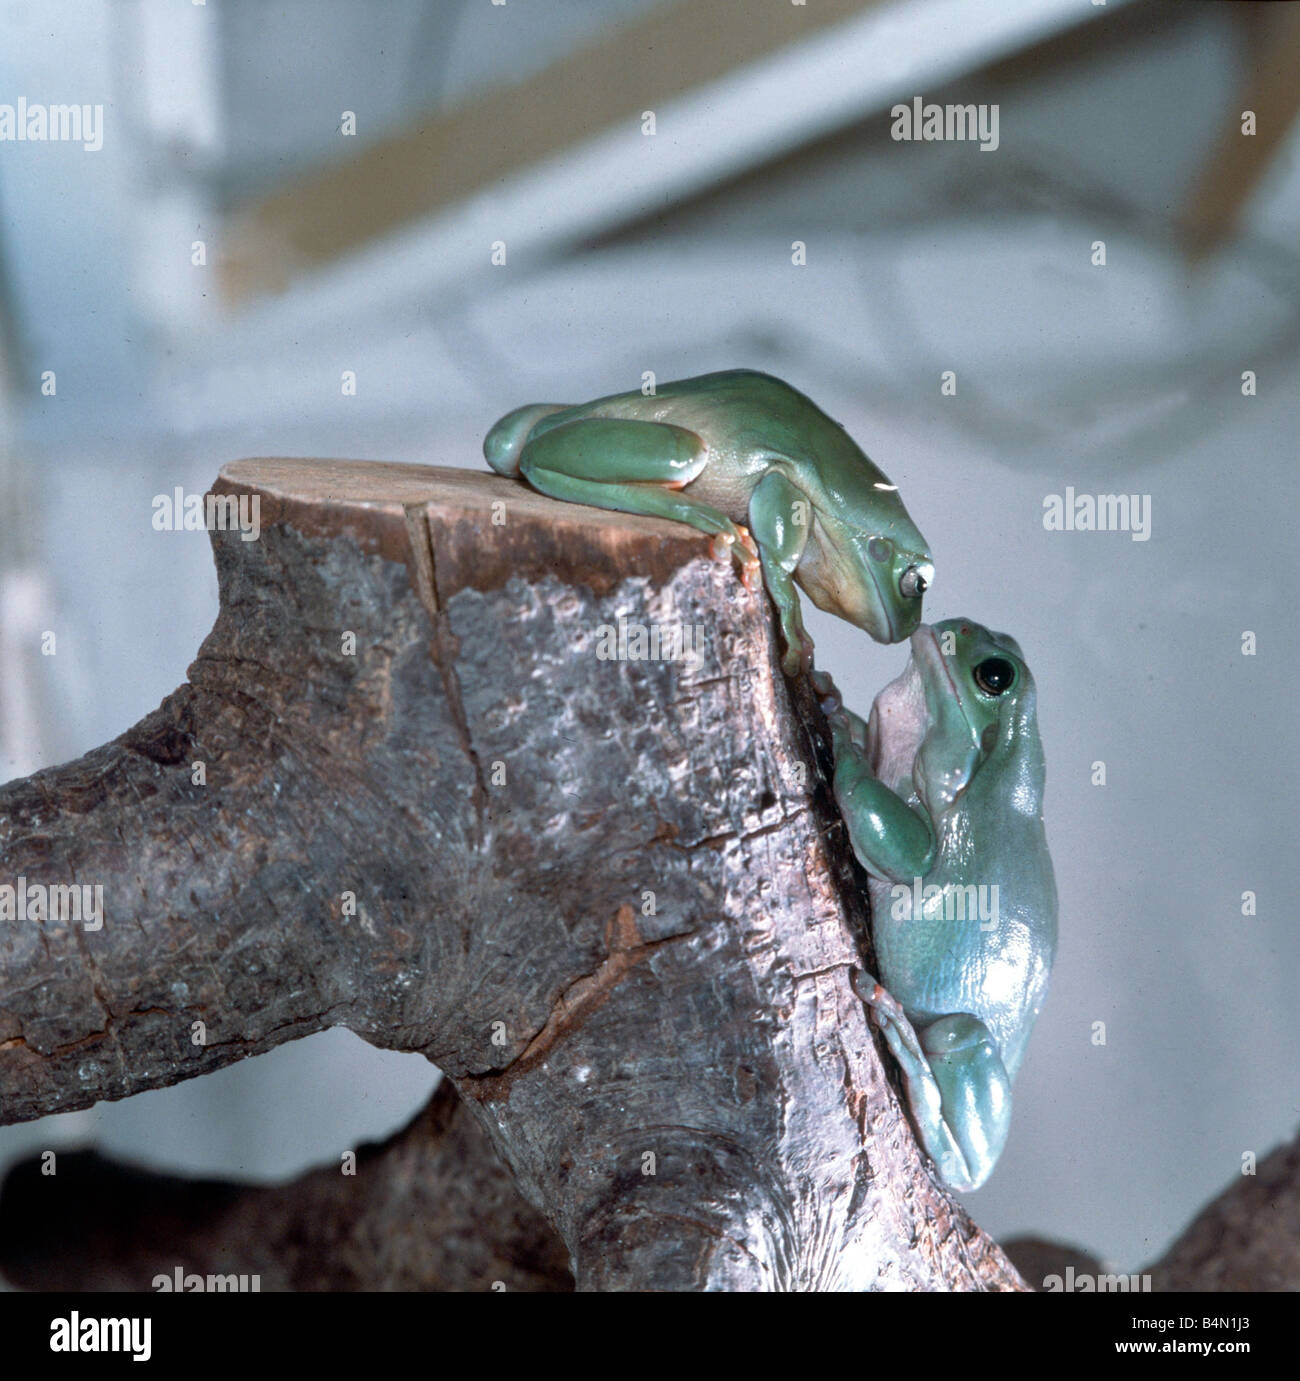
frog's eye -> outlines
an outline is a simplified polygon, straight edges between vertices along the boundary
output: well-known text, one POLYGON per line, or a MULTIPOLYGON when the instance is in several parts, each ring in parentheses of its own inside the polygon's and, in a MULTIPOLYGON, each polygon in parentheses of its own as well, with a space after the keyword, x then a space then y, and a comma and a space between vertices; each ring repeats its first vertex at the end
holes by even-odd
POLYGON ((933 578, 933 568, 927 564, 909 566, 900 578, 899 587, 904 598, 919 598, 923 596, 933 578))
POLYGON ((980 690, 991 696, 1000 696, 1013 686, 1015 679, 1015 668, 1008 660, 998 657, 991 657, 978 664, 974 669, 973 675, 976 684, 980 690))

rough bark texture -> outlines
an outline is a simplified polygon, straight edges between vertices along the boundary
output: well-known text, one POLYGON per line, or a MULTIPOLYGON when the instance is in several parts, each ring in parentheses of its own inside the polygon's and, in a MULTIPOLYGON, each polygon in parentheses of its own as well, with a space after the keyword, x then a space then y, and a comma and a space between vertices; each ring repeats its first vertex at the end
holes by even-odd
MULTIPOLYGON (((46 919, 0 923, 0 1121, 18 1121, 176 1082, 337 1023, 382 1047, 423 1052, 448 1075, 528 1200, 563 1239, 579 1289, 1022 1289, 1016 1270, 929 1175, 848 981, 867 944, 863 889, 826 784, 827 744, 808 688, 781 678, 770 610, 687 528, 555 503, 494 475, 337 462, 245 461, 226 468, 216 490, 261 499, 261 538, 214 532, 222 610, 183 687, 132 731, 82 759, 0 788, 0 880, 103 885, 103 929, 46 919), (599 629, 620 620, 702 628, 701 656, 690 662, 598 659, 599 629)), ((328 1271, 284 1258, 282 1279, 328 1283, 328 1271)), ((375 1256, 370 1287, 415 1279, 375 1256)))

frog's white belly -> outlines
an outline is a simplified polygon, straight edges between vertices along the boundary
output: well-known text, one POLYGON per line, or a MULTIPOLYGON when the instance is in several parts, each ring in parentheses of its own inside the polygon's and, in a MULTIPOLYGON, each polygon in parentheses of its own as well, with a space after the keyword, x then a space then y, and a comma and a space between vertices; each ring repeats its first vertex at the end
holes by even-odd
POLYGON ((756 482, 754 477, 739 470, 735 466, 709 461, 698 477, 685 486, 683 492, 721 512, 737 523, 747 524, 749 519, 749 502, 756 482))

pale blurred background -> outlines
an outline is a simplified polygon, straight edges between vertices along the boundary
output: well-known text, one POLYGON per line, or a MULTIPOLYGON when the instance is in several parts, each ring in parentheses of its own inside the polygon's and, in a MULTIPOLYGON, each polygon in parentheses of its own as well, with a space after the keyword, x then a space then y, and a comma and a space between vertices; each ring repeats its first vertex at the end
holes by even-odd
MULTIPOLYGON (((500 412, 530 400, 573 400, 742 364, 783 375, 844 424, 901 489, 938 560, 929 616, 968 615, 1017 635, 1038 679, 1063 937, 1051 993, 1018 1083, 1012 1139, 990 1184, 967 1201, 986 1230, 1068 1239, 1128 1271, 1154 1258, 1241 1166, 1294 1134, 1300 1102, 1300 952, 1294 940, 1296 507, 1300 364, 1300 141, 1291 123, 1300 83, 1300 7, 1023 0, 604 1, 493 0, 0 0, 0 100, 104 105, 103 147, 0 141, 0 779, 65 760, 119 734, 175 687, 215 616, 216 586, 205 533, 153 531, 152 496, 205 489, 224 460, 247 454, 346 456, 481 467, 480 437, 500 412), (891 140, 890 106, 914 98, 999 106, 999 147, 891 140), (1151 495, 1152 536, 1044 531, 1042 500, 1065 489, 1151 495), (57 631, 57 656, 40 656, 42 631, 57 631)), ((287 1177, 397 1127, 426 1099, 437 1071, 336 1030, 173 1089, 0 1131, 0 1162, 80 1142, 163 1169, 262 1180, 287 1177)), ((862 711, 905 657, 812 610, 818 656, 862 711)))

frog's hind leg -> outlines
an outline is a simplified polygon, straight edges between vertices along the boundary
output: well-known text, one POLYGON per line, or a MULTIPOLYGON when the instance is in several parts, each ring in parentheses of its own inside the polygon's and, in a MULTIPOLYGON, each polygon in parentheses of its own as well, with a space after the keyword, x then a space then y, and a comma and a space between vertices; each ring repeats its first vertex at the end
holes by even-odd
POLYGON ((948 1014, 916 1030, 896 999, 868 975, 854 973, 854 988, 870 1009, 903 1073, 909 1106, 918 1136, 945 1183, 959 1192, 978 1188, 988 1177, 1006 1141, 1011 1115, 1011 1082, 991 1033, 984 1023, 970 1013, 948 1014))
POLYGON ((748 532, 720 511, 679 490, 700 474, 709 459, 706 443, 697 434, 671 424, 612 418, 579 418, 542 429, 525 443, 519 459, 519 473, 538 490, 556 498, 617 511, 660 517, 685 523, 713 537, 717 545, 732 551, 748 584, 752 584, 758 569, 758 553, 748 532))
POLYGON ((516 409, 506 414, 495 423, 484 439, 483 450, 485 458, 493 470, 508 477, 518 477, 520 457, 533 427, 543 418, 566 409, 568 404, 531 404, 516 409))

